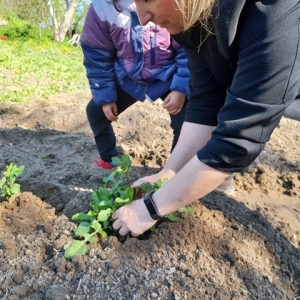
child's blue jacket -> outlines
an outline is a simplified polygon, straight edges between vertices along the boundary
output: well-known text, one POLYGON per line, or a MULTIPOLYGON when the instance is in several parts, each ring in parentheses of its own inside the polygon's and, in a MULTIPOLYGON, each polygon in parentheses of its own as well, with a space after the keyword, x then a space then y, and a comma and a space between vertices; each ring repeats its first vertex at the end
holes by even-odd
POLYGON ((126 92, 137 100, 144 101, 146 97, 153 102, 167 92, 176 90, 183 93, 189 98, 189 74, 187 58, 183 49, 170 35, 168 31, 152 23, 142 27, 139 22, 135 10, 135 6, 132 0, 119 0, 121 12, 117 11, 110 1, 94 0, 86 17, 81 43, 84 56, 84 62, 94 102, 98 105, 110 103, 117 101, 117 84, 126 92))

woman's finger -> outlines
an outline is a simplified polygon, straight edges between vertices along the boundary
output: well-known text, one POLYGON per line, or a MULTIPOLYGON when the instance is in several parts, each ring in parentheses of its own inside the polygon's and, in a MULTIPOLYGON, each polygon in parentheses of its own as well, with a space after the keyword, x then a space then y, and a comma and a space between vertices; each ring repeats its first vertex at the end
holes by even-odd
POLYGON ((117 220, 112 224, 114 225, 112 225, 115 230, 117 230, 121 228, 122 227, 122 223, 119 219, 115 219, 117 220))
POLYGON ((115 220, 118 218, 116 214, 116 213, 115 211, 112 215, 112 219, 115 220))
POLYGON ((134 237, 138 237, 141 233, 131 232, 131 235, 134 237))
POLYGON ((120 228, 122 229, 119 230, 119 234, 122 236, 124 236, 128 234, 129 232, 128 228, 124 226, 120 228))

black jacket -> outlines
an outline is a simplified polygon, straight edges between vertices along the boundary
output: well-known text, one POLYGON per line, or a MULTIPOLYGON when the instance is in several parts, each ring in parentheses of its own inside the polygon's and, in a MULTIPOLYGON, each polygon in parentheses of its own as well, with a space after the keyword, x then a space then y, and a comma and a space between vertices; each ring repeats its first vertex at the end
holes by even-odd
POLYGON ((300 84, 300 0, 219 0, 211 21, 213 33, 208 35, 200 25, 196 25, 190 30, 173 37, 184 47, 188 57, 191 74, 191 99, 187 108, 186 121, 206 125, 217 126, 206 146, 198 151, 198 158, 204 163, 216 169, 227 172, 238 172, 250 165, 263 149, 271 134, 280 121, 285 109, 296 97, 300 84))

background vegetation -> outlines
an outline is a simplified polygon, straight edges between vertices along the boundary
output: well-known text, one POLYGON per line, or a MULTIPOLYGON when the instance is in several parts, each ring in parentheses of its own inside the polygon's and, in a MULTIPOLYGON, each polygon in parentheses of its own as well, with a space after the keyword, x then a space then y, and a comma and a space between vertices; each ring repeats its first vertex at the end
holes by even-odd
MULTIPOLYGON (((88 89, 84 68, 82 64, 82 53, 80 47, 76 47, 72 46, 67 43, 70 39, 71 35, 64 38, 62 42, 55 41, 54 28, 48 13, 47 1, 41 1, 31 0, 19 1, 15 0, 11 1, 0 0, 0 23, 5 24, 0 26, 0 79, 2 90, 0 94, 0 102, 22 102, 37 98, 44 99, 53 94, 85 89, 88 89)), ((70 21, 69 27, 70 33, 76 29, 80 35, 88 5, 87 1, 79 1, 76 9, 70 21)), ((63 17, 64 11, 68 7, 65 1, 52 1, 57 19, 63 17)))

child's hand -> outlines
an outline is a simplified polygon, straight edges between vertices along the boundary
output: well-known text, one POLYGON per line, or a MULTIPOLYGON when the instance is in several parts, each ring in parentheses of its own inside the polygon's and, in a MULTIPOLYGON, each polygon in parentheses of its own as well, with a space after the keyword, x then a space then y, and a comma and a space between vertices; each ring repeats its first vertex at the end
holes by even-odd
POLYGON ((106 104, 102 106, 102 109, 107 119, 111 121, 116 121, 118 119, 117 114, 118 114, 117 110, 117 106, 115 102, 107 104, 106 104))
POLYGON ((178 114, 181 110, 184 104, 186 96, 184 95, 186 94, 177 91, 173 91, 169 93, 169 94, 165 99, 163 102, 163 107, 167 110, 169 114, 174 115, 178 114))

